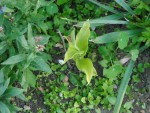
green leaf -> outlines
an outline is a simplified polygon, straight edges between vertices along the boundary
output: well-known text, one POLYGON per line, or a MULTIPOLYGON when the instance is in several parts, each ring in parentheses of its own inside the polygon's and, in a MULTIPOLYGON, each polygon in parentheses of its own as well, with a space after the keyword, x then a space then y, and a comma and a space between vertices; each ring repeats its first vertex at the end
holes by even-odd
MULTIPOLYGON (((124 17, 123 16, 119 16, 119 15, 113 14, 113 15, 105 16, 105 17, 97 18, 97 19, 91 19, 89 21, 91 27, 97 27, 97 26, 100 26, 108 23, 104 23, 105 22, 109 21, 109 23, 114 21, 115 22, 116 21, 117 22, 117 20, 118 20, 124 17), (100 23, 101 21, 103 21, 103 23, 100 23), (114 20, 116 20, 114 21, 114 20)), ((78 22, 76 26, 82 27, 85 22, 78 22)))
POLYGON ((1 42, 0 45, 0 55, 1 55, 8 49, 7 44, 6 42, 1 42))
POLYGON ((2 68, 0 71, 0 84, 4 82, 4 74, 2 68))
POLYGON ((131 59, 130 63, 129 63, 124 76, 122 81, 121 82, 121 86, 120 84, 119 90, 117 95, 117 99, 115 105, 113 113, 119 113, 121 106, 124 96, 125 93, 130 79, 130 75, 131 76, 134 65, 135 62, 132 60, 131 59))
POLYGON ((109 68, 108 69, 104 68, 103 73, 106 77, 112 80, 115 80, 118 75, 121 74, 122 70, 122 66, 118 64, 116 64, 114 65, 109 68))
POLYGON ((53 73, 52 72, 48 64, 40 57, 36 57, 34 60, 35 63, 39 70, 44 71, 49 73, 53 73))
POLYGON ((124 49, 127 45, 129 40, 128 34, 125 33, 124 32, 118 40, 118 46, 120 49, 124 49))
POLYGON ((31 53, 27 58, 27 60, 25 64, 24 65, 23 70, 24 70, 29 67, 29 66, 36 56, 34 53, 31 53))
POLYGON ((11 113, 9 109, 6 104, 1 101, 0 102, 0 112, 3 113, 11 113))
POLYGON ((38 25, 42 30, 45 34, 47 34, 48 26, 47 24, 43 22, 39 22, 38 25))
POLYGON ((113 9, 115 8, 108 6, 104 5, 94 0, 87 0, 97 5, 98 6, 103 8, 111 12, 116 14, 120 15, 122 14, 117 11, 113 9))
POLYGON ((124 105, 124 108, 129 110, 129 109, 133 108, 133 105, 132 105, 134 101, 128 101, 130 102, 126 102, 124 105))
POLYGON ((84 51, 84 55, 87 51, 88 47, 88 40, 90 36, 90 28, 89 30, 90 26, 90 25, 88 21, 86 22, 85 22, 83 26, 78 33, 76 37, 76 45, 80 51, 84 51))
POLYGON ((3 95, 3 94, 6 90, 7 89, 10 82, 10 78, 8 79, 4 82, 4 86, 3 84, 0 84, 0 96, 3 95))
POLYGON ((78 51, 78 50, 72 47, 69 47, 66 53, 65 54, 64 63, 71 59, 75 59, 74 60, 81 56, 83 53, 82 51, 78 51))
POLYGON ((24 61, 26 59, 26 55, 22 54, 17 54, 19 55, 12 56, 2 63, 0 64, 5 65, 9 65, 18 63, 24 61))
POLYGON ((28 69, 27 69, 23 72, 23 76, 25 77, 25 80, 28 85, 32 87, 35 87, 36 83, 36 78, 34 74, 28 69))
POLYGON ((19 39, 17 39, 23 48, 24 47, 27 51, 29 48, 27 41, 28 40, 26 40, 24 35, 21 36, 17 38, 19 39))
POLYGON ((93 65, 91 60, 87 58, 83 58, 81 59, 77 59, 76 61, 76 65, 78 69, 86 74, 86 79, 88 83, 89 84, 92 78, 93 75, 94 77, 94 70, 93 65))
POLYGON ((86 98, 84 97, 82 97, 81 100, 82 103, 86 103, 86 98))
POLYGON ((93 42, 98 44, 109 43, 118 41, 118 39, 123 35, 121 34, 126 34, 129 38, 137 35, 141 33, 141 30, 137 29, 139 30, 129 30, 116 32, 112 32, 98 37, 95 37, 97 38, 93 40, 93 42))
POLYGON ((67 2, 69 0, 57 0, 57 4, 60 5, 61 5, 67 2))
POLYGON ((134 49, 130 51, 132 61, 133 60, 134 61, 138 58, 139 52, 139 50, 135 49, 134 49))
POLYGON ((115 105, 116 99, 116 97, 112 96, 107 96, 108 101, 113 105, 115 105))
POLYGON ((49 4, 47 7, 46 5, 46 10, 49 15, 52 15, 58 12, 58 8, 56 4, 54 3, 49 4))
POLYGON ((9 88, 8 88, 3 95, 3 97, 8 98, 16 96, 22 93, 23 93, 24 90, 19 88, 13 87, 9 88))
POLYGON ((32 24, 28 23, 28 42, 31 47, 35 47, 35 40, 32 34, 32 30, 31 25, 32 24))
POLYGON ((120 5, 131 14, 134 14, 133 11, 128 4, 125 3, 124 0, 114 0, 120 5))

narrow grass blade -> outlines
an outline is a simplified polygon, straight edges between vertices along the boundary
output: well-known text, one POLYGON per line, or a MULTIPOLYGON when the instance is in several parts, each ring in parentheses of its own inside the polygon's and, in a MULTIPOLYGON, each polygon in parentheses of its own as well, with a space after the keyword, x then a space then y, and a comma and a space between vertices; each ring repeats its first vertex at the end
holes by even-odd
POLYGON ((134 14, 133 11, 128 4, 125 3, 124 0, 115 0, 118 4, 122 6, 123 8, 129 12, 129 13, 134 14))
MULTIPOLYGON (((95 27, 100 26, 105 24, 104 21, 107 21, 105 20, 113 22, 111 21, 117 21, 122 18, 124 17, 119 15, 114 14, 112 15, 111 15, 99 18, 95 19, 91 19, 89 20, 90 24, 91 27, 95 27), (96 24, 96 22, 97 22, 97 23, 96 24), (99 22, 99 23, 98 24, 98 22, 99 22), (103 22, 103 23, 102 24, 102 22, 103 22)), ((81 27, 82 27, 85 22, 86 21, 82 22, 78 22, 76 26, 81 27)), ((106 22, 106 24, 107 24, 107 23, 106 22)))
POLYGON ((107 6, 100 3, 95 0, 87 0, 98 6, 104 8, 104 9, 109 11, 113 13, 121 15, 121 13, 113 9, 115 8, 108 6, 107 6))
POLYGON ((129 38, 137 35, 141 33, 142 30, 140 29, 136 29, 138 30, 127 30, 123 31, 113 32, 107 34, 101 35, 103 36, 95 37, 97 38, 91 41, 98 44, 109 43, 118 41, 119 38, 124 35, 128 35, 129 38))
POLYGON ((130 63, 129 63, 124 76, 123 79, 119 88, 119 92, 118 93, 116 102, 115 107, 113 113, 119 113, 123 99, 128 85, 130 79, 130 75, 131 76, 134 65, 135 62, 131 60, 130 63))

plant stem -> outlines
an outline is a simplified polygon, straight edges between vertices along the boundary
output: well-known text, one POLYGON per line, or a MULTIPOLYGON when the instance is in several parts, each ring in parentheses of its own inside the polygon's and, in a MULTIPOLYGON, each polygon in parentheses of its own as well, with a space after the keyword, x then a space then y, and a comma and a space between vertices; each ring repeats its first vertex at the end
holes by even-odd
MULTIPOLYGON (((62 41, 64 47, 65 53, 67 51, 66 48, 66 47, 65 43, 64 38, 61 33, 60 30, 57 30, 57 32, 59 35, 62 41)), ((69 61, 67 63, 69 68, 71 69, 72 68, 69 61)))

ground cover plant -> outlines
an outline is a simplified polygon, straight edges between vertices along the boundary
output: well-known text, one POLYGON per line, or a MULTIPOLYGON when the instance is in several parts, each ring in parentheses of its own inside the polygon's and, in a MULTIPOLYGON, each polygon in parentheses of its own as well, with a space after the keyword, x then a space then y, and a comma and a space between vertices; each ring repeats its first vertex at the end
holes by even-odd
POLYGON ((150 10, 148 6, 150 1, 143 0, 125 1, 120 0, 104 2, 98 2, 94 0, 90 0, 86 1, 82 0, 52 0, 48 1, 44 0, 29 0, 23 1, 13 0, 0 0, 0 64, 0 112, 5 113, 20 111, 22 113, 36 113, 85 113, 83 112, 89 113, 93 112, 100 113, 112 113, 114 108, 114 113, 121 112, 121 113, 142 112, 149 112, 149 91, 150 91, 148 83, 149 76, 144 76, 147 80, 142 78, 141 73, 144 75, 144 70, 149 69, 149 47, 150 43, 149 32, 150 17, 149 16, 150 10), (128 84, 132 70, 133 69, 133 73, 129 84, 128 84), (104 26, 104 24, 114 24, 110 26, 104 26), (145 95, 143 100, 139 95, 145 95), (132 60, 130 63, 127 61, 132 60), (146 84, 143 86, 143 82, 146 84), (16 98, 24 100, 22 101, 16 98), (134 63, 136 64, 133 68, 134 63), (124 101, 122 102, 124 96, 124 101))

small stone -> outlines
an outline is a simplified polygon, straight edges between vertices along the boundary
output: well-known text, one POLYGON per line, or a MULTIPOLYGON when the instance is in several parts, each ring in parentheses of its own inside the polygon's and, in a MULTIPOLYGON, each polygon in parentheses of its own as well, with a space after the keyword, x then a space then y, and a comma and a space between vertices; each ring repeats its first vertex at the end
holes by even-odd
POLYGON ((0 27, 0 32, 4 31, 3 30, 3 27, 0 27))
POLYGON ((31 110, 31 108, 29 106, 25 105, 24 106, 24 110, 31 110))
POLYGON ((68 78, 69 80, 68 76, 65 76, 64 80, 62 81, 64 82, 68 82, 68 78))
POLYGON ((143 110, 141 110, 140 113, 145 113, 145 111, 143 110))
POLYGON ((59 95, 62 99, 63 95, 60 91, 59 95))
POLYGON ((59 61, 58 59, 59 64, 63 65, 64 64, 64 60, 59 59, 59 61))

